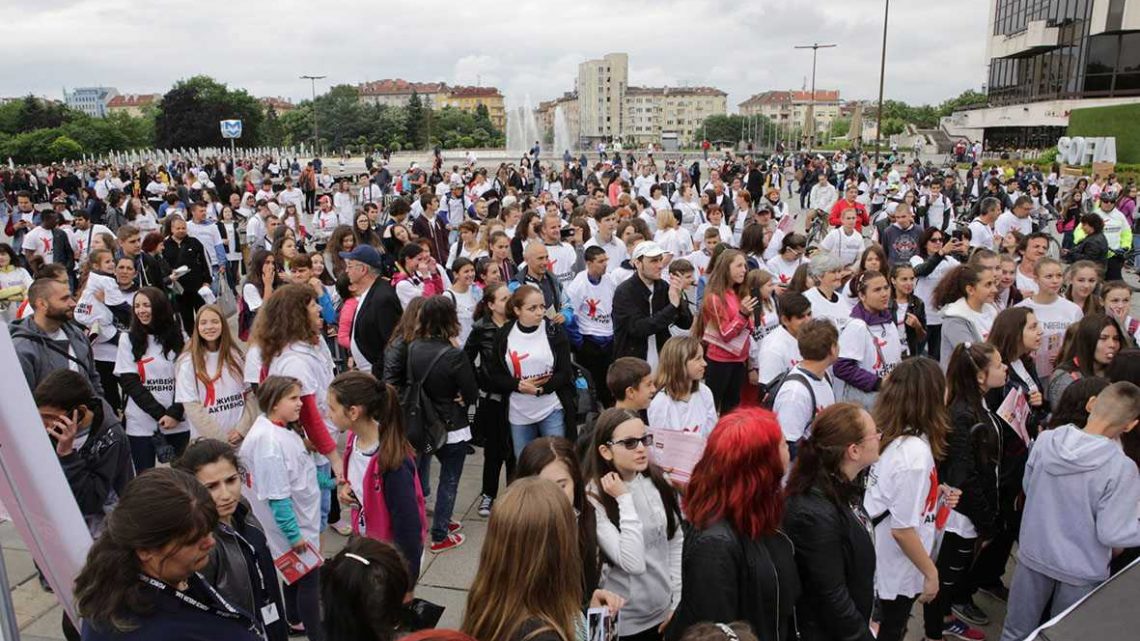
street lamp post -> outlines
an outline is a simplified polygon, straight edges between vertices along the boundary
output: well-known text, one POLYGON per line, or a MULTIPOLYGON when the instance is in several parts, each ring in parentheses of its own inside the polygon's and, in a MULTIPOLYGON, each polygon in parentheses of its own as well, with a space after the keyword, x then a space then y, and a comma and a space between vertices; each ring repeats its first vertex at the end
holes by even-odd
POLYGON ((811 129, 811 133, 808 140, 809 151, 814 147, 816 131, 815 122, 816 115, 814 111, 816 94, 816 66, 818 49, 823 48, 833 48, 838 45, 832 44, 824 44, 814 43, 810 45, 795 46, 796 49, 813 49, 813 55, 811 90, 810 108, 812 120, 811 129))
POLYGON ((328 76, 322 75, 318 76, 314 75, 301 75, 300 79, 310 79, 312 88, 313 122, 314 151, 314 155, 319 148, 318 124, 317 117, 317 109, 315 101, 315 80, 324 79, 328 76))
POLYGON ((889 0, 885 0, 885 6, 880 71, 880 77, 878 97, 877 123, 875 149, 875 165, 878 166, 880 155, 880 149, 882 133, 882 126, 883 102, 885 71, 885 60, 887 40, 887 32, 889 12, 889 0))

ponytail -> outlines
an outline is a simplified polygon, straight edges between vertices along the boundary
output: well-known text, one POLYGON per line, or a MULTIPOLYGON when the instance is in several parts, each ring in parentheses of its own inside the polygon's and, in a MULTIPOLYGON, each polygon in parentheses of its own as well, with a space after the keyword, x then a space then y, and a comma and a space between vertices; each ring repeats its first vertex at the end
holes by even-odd
POLYGON ((396 388, 389 384, 381 382, 371 374, 358 371, 350 371, 339 375, 330 383, 329 391, 343 407, 362 407, 368 418, 378 423, 379 446, 377 451, 378 461, 381 470, 386 471, 397 469, 403 465, 412 449, 405 436, 400 400, 396 388))

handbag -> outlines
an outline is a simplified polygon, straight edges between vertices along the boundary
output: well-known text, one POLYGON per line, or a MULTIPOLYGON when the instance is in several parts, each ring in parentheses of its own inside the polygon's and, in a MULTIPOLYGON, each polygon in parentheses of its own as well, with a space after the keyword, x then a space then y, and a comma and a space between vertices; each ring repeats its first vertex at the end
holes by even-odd
POLYGON ((217 304, 222 311, 224 317, 228 318, 233 316, 238 312, 238 308, 235 296, 233 291, 230 287, 226 278, 223 275, 217 279, 218 285, 217 304))

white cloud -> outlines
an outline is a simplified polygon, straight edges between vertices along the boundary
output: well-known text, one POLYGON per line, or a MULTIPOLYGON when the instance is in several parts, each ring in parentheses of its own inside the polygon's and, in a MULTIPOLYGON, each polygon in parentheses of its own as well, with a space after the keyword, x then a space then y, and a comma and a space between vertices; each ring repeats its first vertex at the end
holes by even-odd
MULTIPOLYGON (((499 86, 511 105, 547 100, 573 88, 578 62, 618 50, 630 55, 630 85, 710 84, 728 92, 730 109, 751 95, 765 90, 797 88, 810 80, 812 54, 792 47, 817 41, 839 45, 819 52, 817 87, 839 89, 845 98, 873 98, 877 94, 883 0, 586 0, 559 3, 492 0, 467 4, 427 0, 394 8, 391 4, 349 0, 321 4, 302 0, 250 0, 241 4, 207 0, 185 5, 149 0, 8 0, 5 15, 19 16, 23 28, 11 29, 0 42, 0 58, 17 63, 0 66, 0 97, 32 93, 58 97, 61 88, 96 84, 114 86, 123 92, 165 92, 178 79, 201 73, 257 94, 306 99, 311 90, 300 74, 327 74, 324 86, 388 78, 499 86)), ((961 0, 938 4, 911 2, 892 5, 885 96, 910 102, 939 102, 983 83, 988 0, 961 0)))

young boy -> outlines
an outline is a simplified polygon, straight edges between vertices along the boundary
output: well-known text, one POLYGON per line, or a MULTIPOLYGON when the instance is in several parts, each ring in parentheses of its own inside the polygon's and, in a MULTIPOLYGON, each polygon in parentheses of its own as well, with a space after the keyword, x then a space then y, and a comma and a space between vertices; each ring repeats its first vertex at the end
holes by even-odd
POLYGON ((656 389, 653 379, 651 367, 645 360, 634 357, 622 357, 615 360, 608 370, 606 377, 606 385, 615 400, 614 407, 633 411, 643 414, 648 407, 656 389))
POLYGON ((1127 381, 1110 385, 1090 401, 1090 416, 1083 431, 1072 424, 1040 433, 1031 451, 1022 483, 1027 497, 1020 532, 1019 561, 1013 579, 1002 641, 1019 641, 1039 626, 1045 605, 1052 599, 1051 617, 1061 613, 1108 578, 1113 549, 1140 546, 1140 520, 1137 508, 1140 503, 1140 477, 1135 463, 1124 454, 1118 438, 1136 426, 1140 415, 1140 388, 1127 381))
POLYGON ((572 319, 567 324, 567 331, 580 364, 589 372, 598 390, 598 399, 605 408, 614 403, 607 386, 600 385, 613 359, 613 341, 614 337, 612 315, 614 294, 616 286, 607 276, 608 256, 605 249, 599 246, 590 246, 584 252, 586 269, 578 273, 567 287, 565 293, 573 310, 572 319))
MULTIPOLYGON (((682 305, 687 305, 691 314, 695 317, 700 312, 696 300, 696 271, 693 265, 688 259, 678 258, 670 262, 667 269, 670 277, 679 276, 682 286, 681 291, 682 305)), ((674 324, 669 327, 671 336, 689 336, 692 329, 681 328, 674 324)))
POLYGON ((793 458, 800 440, 809 436, 808 429, 816 414, 835 402, 831 378, 827 373, 828 368, 838 359, 838 330, 832 322, 823 319, 806 321, 798 330, 796 339, 798 348, 803 360, 794 367, 779 388, 774 399, 773 408, 793 458))
POLYGON ((780 319, 780 326, 767 335, 759 344, 754 343, 750 354, 750 382, 761 386, 761 399, 765 394, 765 389, 774 379, 799 363, 802 359, 796 337, 801 326, 812 319, 811 302, 800 293, 790 292, 779 296, 777 303, 780 319))

